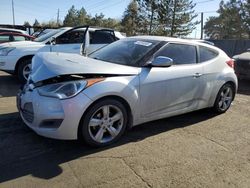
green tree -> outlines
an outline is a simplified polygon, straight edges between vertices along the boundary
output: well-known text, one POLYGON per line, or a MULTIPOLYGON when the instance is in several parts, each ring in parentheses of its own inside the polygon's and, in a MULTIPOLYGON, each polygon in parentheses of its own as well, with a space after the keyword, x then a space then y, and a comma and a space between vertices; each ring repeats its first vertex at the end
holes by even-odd
POLYGON ((220 6, 218 11, 219 15, 218 17, 209 17, 204 27, 205 31, 205 34, 212 39, 239 39, 248 38, 250 37, 249 24, 250 26, 249 13, 249 0, 232 0, 225 2, 223 0, 220 2, 220 6))
POLYGON ((104 14, 103 15, 102 13, 98 15, 97 13, 94 17, 90 18, 89 23, 88 24, 92 26, 95 26, 102 27, 104 18, 104 14))
POLYGON ((64 26, 68 26, 72 27, 84 25, 88 24, 90 21, 90 16, 86 14, 88 13, 86 11, 83 7, 79 10, 75 9, 75 8, 73 5, 68 11, 67 15, 66 15, 64 20, 63 23, 64 26))
POLYGON ((65 26, 67 26, 72 27, 77 26, 78 18, 78 13, 73 4, 72 7, 69 9, 67 14, 64 19, 63 24, 65 26))
POLYGON ((87 14, 86 10, 82 7, 81 9, 77 11, 77 24, 78 26, 87 24, 89 17, 87 14))
POLYGON ((194 9, 195 5, 192 1, 188 0, 173 0, 170 4, 171 9, 170 13, 171 21, 171 25, 170 36, 185 36, 191 33, 195 28, 195 26, 199 23, 197 22, 193 22, 194 18, 198 17, 197 16, 194 9))
POLYGON ((171 14, 173 1, 171 0, 162 0, 159 5, 159 9, 157 18, 158 20, 157 34, 161 35, 170 36, 171 26, 172 23, 171 18, 172 15, 171 14))
POLYGON ((135 35, 137 33, 138 29, 137 26, 138 28, 138 6, 137 2, 133 0, 128 6, 125 11, 121 22, 122 27, 122 31, 126 33, 129 36, 135 35))
POLYGON ((51 20, 47 22, 44 22, 40 25, 45 28, 47 27, 48 28, 57 28, 62 26, 62 24, 60 20, 59 19, 59 24, 58 26, 57 20, 52 20, 54 19, 51 20))
POLYGON ((248 35, 249 40, 250 38, 250 0, 243 0, 241 3, 241 7, 242 13, 241 11, 241 16, 243 23, 245 29, 248 35))
POLYGON ((120 21, 115 19, 109 18, 105 19, 103 21, 102 27, 109 28, 117 30, 120 30, 121 28, 120 21))
POLYGON ((209 17, 204 27, 205 33, 205 34, 210 37, 208 38, 215 39, 222 39, 224 34, 223 26, 221 21, 219 17, 211 16, 213 17, 209 17))
MULTIPOLYGON (((117 20, 110 18, 106 18, 105 19, 104 14, 100 13, 101 14, 97 14, 93 17, 87 14, 86 10, 83 7, 79 10, 75 9, 75 8, 73 5, 68 11, 67 15, 66 15, 64 20, 63 23, 64 26, 72 26, 70 27, 85 25, 95 26, 111 28, 116 29, 120 29, 120 22, 117 20)), ((53 22, 45 23, 46 24, 53 25, 53 22)))
POLYGON ((26 27, 27 27, 31 26, 29 22, 27 21, 25 21, 23 25, 26 27))
POLYGON ((39 27, 40 25, 40 24, 36 18, 33 25, 35 27, 39 27))
POLYGON ((39 30, 39 26, 40 28, 41 26, 37 19, 35 19, 33 26, 34 27, 34 31, 35 31, 39 30))
POLYGON ((141 29, 142 33, 161 35, 170 36, 185 36, 192 32, 195 28, 195 25, 199 23, 193 21, 197 16, 194 11, 195 4, 190 0, 137 0, 139 7, 139 29, 141 29))
POLYGON ((139 5, 139 28, 141 33, 145 33, 151 35, 151 34, 155 34, 156 29, 159 29, 158 20, 159 10, 161 3, 159 0, 137 0, 137 1, 139 5))

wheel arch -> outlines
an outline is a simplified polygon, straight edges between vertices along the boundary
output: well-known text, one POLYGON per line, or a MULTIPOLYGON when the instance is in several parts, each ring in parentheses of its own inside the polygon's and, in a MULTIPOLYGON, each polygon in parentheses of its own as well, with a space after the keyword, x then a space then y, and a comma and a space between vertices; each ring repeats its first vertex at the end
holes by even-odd
POLYGON ((32 59, 32 57, 35 55, 26 55, 22 57, 17 61, 17 62, 15 66, 14 74, 15 73, 17 76, 17 72, 20 64, 23 60, 32 59))
POLYGON ((217 92, 216 93, 212 102, 212 105, 210 106, 214 106, 217 96, 220 90, 225 84, 229 84, 233 87, 234 91, 233 101, 234 99, 237 91, 237 87, 236 83, 230 80, 229 80, 225 82, 219 87, 217 92))
POLYGON ((133 116, 130 104, 122 97, 117 95, 107 95, 109 96, 104 96, 96 100, 89 105, 83 114, 79 123, 77 132, 77 136, 78 138, 82 138, 81 131, 81 125, 84 118, 88 110, 94 105, 100 101, 107 99, 111 99, 116 100, 122 103, 124 106, 127 112, 128 118, 128 120, 127 127, 125 128, 130 129, 132 127, 133 123, 133 116))
POLYGON ((234 92, 233 101, 237 92, 236 84, 232 81, 228 81, 223 85, 228 84, 230 84, 233 88, 234 92))

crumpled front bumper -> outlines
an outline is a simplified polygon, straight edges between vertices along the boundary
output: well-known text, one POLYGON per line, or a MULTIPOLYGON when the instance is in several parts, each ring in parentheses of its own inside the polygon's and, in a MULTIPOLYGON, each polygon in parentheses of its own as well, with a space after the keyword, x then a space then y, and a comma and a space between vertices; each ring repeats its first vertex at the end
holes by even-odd
POLYGON ((46 137, 67 140, 72 140, 77 139, 79 122, 83 114, 87 108, 92 102, 86 95, 81 92, 77 96, 67 99, 62 100, 55 98, 50 97, 46 97, 39 95, 37 89, 31 90, 26 85, 23 90, 18 93, 17 98, 17 107, 19 111, 21 117, 25 124, 32 129, 38 134, 46 137))

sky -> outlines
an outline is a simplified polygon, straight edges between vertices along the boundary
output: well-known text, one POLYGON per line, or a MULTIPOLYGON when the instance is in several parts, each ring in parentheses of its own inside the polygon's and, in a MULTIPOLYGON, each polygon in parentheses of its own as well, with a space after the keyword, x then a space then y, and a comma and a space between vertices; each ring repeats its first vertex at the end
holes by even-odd
MULTIPOLYGON (((22 25, 26 21, 33 25, 35 18, 40 22, 46 22, 52 20, 56 20, 57 16, 58 8, 59 10, 59 17, 62 22, 68 10, 73 4, 76 9, 81 9, 79 8, 84 7, 88 14, 93 15, 103 13, 107 17, 121 19, 124 11, 131 0, 69 0, 32 0, 13 0, 14 4, 15 24, 22 25)), ((196 3, 195 11, 199 14, 196 20, 200 20, 200 12, 204 12, 204 21, 210 16, 215 16, 219 6, 220 0, 193 0, 194 3, 196 3)), ((12 9, 12 0, 0 0, 0 24, 13 24, 12 9)), ((200 27, 198 24, 196 30, 189 36, 193 38, 200 37, 200 27)))

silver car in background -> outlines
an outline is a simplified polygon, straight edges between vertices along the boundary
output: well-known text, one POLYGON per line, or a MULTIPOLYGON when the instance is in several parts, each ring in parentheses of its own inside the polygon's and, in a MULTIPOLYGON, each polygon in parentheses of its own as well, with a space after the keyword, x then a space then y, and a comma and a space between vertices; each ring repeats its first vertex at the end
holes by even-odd
POLYGON ((61 139, 75 139, 82 138, 89 144, 93 146, 104 146, 115 142, 124 133, 125 129, 145 122, 168 117, 210 107, 218 113, 223 113, 228 110, 237 90, 237 79, 233 67, 233 61, 221 50, 208 44, 173 38, 146 36, 139 36, 126 38, 113 43, 93 53, 88 57, 75 54, 53 53, 39 53, 33 58, 32 67, 32 72, 27 83, 17 97, 17 103, 20 114, 24 122, 37 133, 46 137, 61 139))

